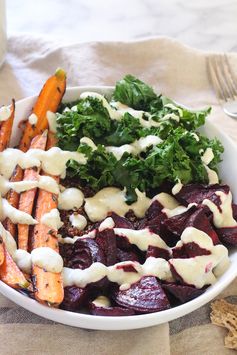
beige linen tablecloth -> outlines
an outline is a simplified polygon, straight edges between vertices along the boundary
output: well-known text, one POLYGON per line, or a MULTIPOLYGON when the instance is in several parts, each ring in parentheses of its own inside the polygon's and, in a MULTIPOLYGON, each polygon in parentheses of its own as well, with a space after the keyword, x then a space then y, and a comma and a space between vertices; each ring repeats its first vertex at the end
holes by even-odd
MULTIPOLYGON (((56 43, 51 43, 39 38, 34 38, 27 36, 9 38, 8 54, 5 64, 0 70, 0 104, 8 104, 12 97, 19 99, 31 95, 38 94, 43 82, 54 72, 57 67, 62 67, 68 72, 68 86, 83 85, 112 85, 125 74, 130 73, 135 75, 152 85, 160 92, 188 106, 196 107, 212 105, 213 109, 210 119, 230 135, 237 143, 237 122, 225 116, 219 106, 207 78, 205 63, 206 53, 189 48, 173 40, 165 38, 159 38, 136 42, 94 43, 78 44, 63 47, 56 43)), ((209 316, 210 310, 210 305, 205 306, 198 310, 184 317, 167 324, 141 330, 123 331, 116 332, 88 331, 61 325, 41 318, 17 306, 2 296, 0 300, 0 355, 27 354, 64 354, 99 355, 178 354, 232 354, 233 350, 224 349, 224 340, 225 330, 210 324, 209 316)), ((237 284, 235 280, 220 297, 226 297, 233 302, 237 302, 237 284)), ((230 54, 230 60, 233 67, 237 72, 237 54, 230 54)))

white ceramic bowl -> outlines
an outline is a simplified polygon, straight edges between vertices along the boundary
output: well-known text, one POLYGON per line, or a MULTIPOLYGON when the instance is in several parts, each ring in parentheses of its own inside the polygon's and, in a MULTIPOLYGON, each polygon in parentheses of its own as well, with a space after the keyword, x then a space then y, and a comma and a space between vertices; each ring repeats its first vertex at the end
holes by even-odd
MULTIPOLYGON (((232 249, 230 254, 231 262, 231 266, 221 278, 213 285, 207 289, 205 293, 190 302, 168 310, 149 314, 123 317, 106 317, 77 313, 51 308, 43 305, 11 288, 2 282, 0 282, 0 292, 5 296, 17 304, 30 311, 45 318, 64 324, 83 328, 105 330, 121 330, 141 328, 157 325, 178 318, 195 310, 208 302, 214 298, 230 284, 237 275, 237 249, 232 249)), ((237 154, 237 147, 227 136, 222 133, 208 121, 201 131, 211 138, 215 137, 219 138, 225 147, 225 151, 223 155, 223 161, 220 166, 220 174, 223 181, 230 185, 232 190, 235 201, 237 201, 237 165, 235 161, 237 154)), ((28 116, 37 96, 27 98, 16 103, 16 116, 12 141, 12 145, 16 144, 19 133, 17 126, 18 122, 28 116)), ((64 98, 64 102, 74 101, 79 98, 80 93, 84 91, 94 91, 105 94, 111 94, 112 87, 76 87, 72 88, 68 88, 64 98)))

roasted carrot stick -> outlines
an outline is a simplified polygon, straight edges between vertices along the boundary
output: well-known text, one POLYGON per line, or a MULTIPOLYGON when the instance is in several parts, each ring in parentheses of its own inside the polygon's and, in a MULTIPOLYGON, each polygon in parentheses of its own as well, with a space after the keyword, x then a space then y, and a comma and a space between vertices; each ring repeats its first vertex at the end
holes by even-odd
MULTIPOLYGON (((59 253, 58 241, 56 236, 56 232, 40 222, 42 216, 46 213, 50 212, 52 209, 57 208, 57 195, 51 193, 40 189, 37 201, 35 218, 39 222, 34 228, 32 239, 32 245, 33 249, 40 247, 49 247, 59 253)), ((37 266, 33 265, 33 278, 36 290, 35 295, 37 300, 42 303, 47 303, 56 306, 60 304, 63 301, 64 293, 61 274, 49 272, 37 266)), ((58 181, 58 177, 54 179, 58 181)))
POLYGON ((0 236, 0 266, 3 264, 4 260, 4 247, 2 238, 0 236))
MULTIPOLYGON (((32 189, 24 192, 20 194, 19 204, 18 209, 31 215, 32 214, 37 188, 32 189)), ((18 224, 18 248, 23 249, 27 251, 28 250, 29 230, 29 225, 23 224, 18 224)), ((34 138, 33 139, 30 146, 31 149, 38 149, 45 150, 47 139, 47 130, 41 135, 39 135, 34 138)), ((38 180, 39 173, 40 169, 29 168, 24 171, 24 175, 23 180, 38 180)))
POLYGON ((0 279, 5 283, 11 287, 14 288, 26 288, 29 286, 29 282, 28 282, 23 274, 17 266, 10 255, 6 249, 5 245, 3 243, 4 255, 4 260, 1 266, 0 267, 0 279))
POLYGON ((6 121, 2 122, 0 130, 0 151, 2 151, 8 147, 10 141, 13 123, 14 119, 15 111, 15 101, 13 98, 11 108, 11 114, 9 118, 6 121))
MULTIPOLYGON (((47 226, 41 223, 41 219, 44 214, 50 212, 52 209, 57 208, 58 202, 58 195, 48 192, 44 190, 40 189, 38 195, 36 207, 35 218, 39 223, 36 225, 34 227, 32 239, 32 248, 45 247, 49 247, 59 253, 59 249, 58 240, 56 236, 57 231, 51 229, 47 226)), ((63 286, 62 277, 60 273, 55 273, 49 272, 37 266, 33 265, 33 277, 35 289, 35 296, 37 300, 41 303, 46 303, 50 305, 57 306, 63 301, 64 295, 64 291, 63 286)), ((55 137, 51 131, 49 137, 47 144, 47 149, 50 149, 56 143, 55 137)), ((51 176, 58 182, 59 182, 59 177, 51 176)))
POLYGON ((37 123, 33 126, 28 120, 24 132, 19 145, 19 149, 23 151, 27 151, 30 145, 30 143, 33 137, 39 134, 42 134, 44 130, 48 128, 47 111, 56 112, 59 105, 64 94, 66 86, 66 74, 63 69, 57 69, 54 75, 49 78, 46 82, 37 100, 32 112, 34 114, 37 116, 37 123))
MULTIPOLYGON (((18 148, 25 152, 29 149, 31 141, 37 134, 42 134, 44 130, 48 128, 47 111, 56 112, 65 91, 66 85, 66 74, 63 69, 58 69, 53 76, 48 79, 43 87, 32 111, 37 117, 37 121, 35 125, 32 125, 28 120, 23 134, 18 148)), ((7 195, 7 200, 13 207, 17 208, 19 203, 19 194, 12 190, 10 190, 7 195)), ((17 230, 16 225, 13 224, 10 219, 7 218, 4 222, 5 227, 12 235, 16 240, 17 236, 17 230)), ((23 172, 21 168, 17 166, 13 175, 11 179, 11 182, 22 181, 23 177, 23 172)))

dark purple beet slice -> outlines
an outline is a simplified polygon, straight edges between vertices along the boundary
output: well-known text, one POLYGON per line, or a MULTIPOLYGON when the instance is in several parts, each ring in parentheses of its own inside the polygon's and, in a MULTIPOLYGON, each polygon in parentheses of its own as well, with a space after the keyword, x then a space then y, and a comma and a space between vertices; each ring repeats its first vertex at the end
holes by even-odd
POLYGON ((213 202, 217 204, 219 207, 220 203, 220 199, 219 196, 215 195, 216 190, 217 191, 222 191, 228 195, 229 189, 230 191, 229 186, 216 184, 212 185, 193 184, 190 184, 183 186, 179 193, 175 195, 178 201, 187 206, 188 204, 193 203, 201 204, 204 199, 209 199, 213 202))
POLYGON ((143 229, 147 227, 149 227, 150 231, 154 232, 152 233, 160 234, 161 230, 161 223, 166 219, 166 215, 162 213, 161 214, 157 216, 152 219, 148 220, 149 219, 143 219, 141 223, 139 224, 138 229, 143 229))
POLYGON ((185 246, 183 245, 180 247, 174 247, 172 250, 172 258, 188 258, 188 256, 186 252, 185 246))
POLYGON ((117 290, 114 295, 114 299, 117 304, 123 307, 128 308, 140 313, 148 313, 155 312, 163 310, 170 308, 169 302, 165 293, 155 277, 144 277, 136 283, 132 284, 130 288, 126 290, 117 290))
POLYGON ((161 222, 161 230, 160 235, 165 242, 171 247, 175 246, 181 235, 186 226, 187 221, 196 209, 195 205, 188 210, 178 215, 168 218, 161 222))
POLYGON ((159 201, 155 200, 154 200, 148 209, 146 213, 146 218, 149 220, 154 218, 160 215, 163 212, 161 212, 164 207, 159 201))
POLYGON ((130 222, 127 218, 123 217, 122 217, 113 212, 112 211, 109 215, 113 220, 115 224, 115 227, 118 228, 134 229, 134 227, 131 221, 130 222))
POLYGON ((131 309, 124 308, 120 307, 110 307, 104 308, 106 307, 100 307, 96 306, 92 301, 89 306, 89 308, 90 312, 94 315, 101 316, 130 316, 135 314, 135 312, 131 309))
POLYGON ((190 227, 194 227, 200 230, 201 230, 210 236, 212 240, 214 245, 218 244, 221 242, 220 241, 217 234, 213 228, 208 218, 205 213, 205 210, 202 208, 198 208, 197 210, 193 212, 187 220, 185 227, 185 228, 190 227))
POLYGON ((121 249, 117 248, 117 262, 128 261, 139 261, 139 257, 138 256, 133 250, 129 251, 125 251, 121 249))
POLYGON ((71 311, 76 311, 80 309, 87 302, 88 298, 88 289, 86 288, 81 288, 74 286, 69 286, 64 288, 64 299, 61 305, 60 304, 60 308, 71 311))
POLYGON ((198 289, 192 286, 180 285, 173 283, 169 283, 171 284, 164 284, 162 285, 163 289, 169 293, 174 296, 182 303, 188 302, 189 301, 201 295, 205 290, 206 289, 198 289))
POLYGON ((161 258, 167 260, 171 259, 170 258, 170 255, 168 250, 161 248, 153 246, 149 246, 146 254, 146 258, 150 257, 161 258))
POLYGON ((220 228, 216 229, 219 237, 222 243, 228 245, 233 246, 237 246, 237 227, 223 227, 225 228, 220 228))
POLYGON ((209 255, 212 253, 209 250, 202 248, 196 243, 194 242, 189 242, 191 243, 187 243, 184 245, 185 249, 186 252, 189 258, 190 258, 203 255, 209 255))
POLYGON ((106 229, 101 232, 97 232, 96 237, 96 241, 99 247, 103 252, 105 259, 105 263, 108 267, 116 263, 117 253, 116 241, 116 237, 113 230, 111 229, 106 229))
POLYGON ((88 238, 84 238, 82 239, 78 239, 72 246, 72 250, 70 253, 70 257, 66 257, 64 261, 65 262, 65 266, 75 269, 77 268, 81 269, 85 269, 89 267, 92 263, 97 262, 105 263, 105 260, 103 252, 99 247, 96 241, 92 239, 88 238))
POLYGON ((236 221, 237 219, 237 204, 234 204, 233 202, 232 207, 233 213, 233 217, 236 221))
POLYGON ((118 265, 117 264, 116 269, 123 269, 124 272, 133 272, 137 273, 137 272, 132 262, 129 264, 129 263, 126 265, 118 265))

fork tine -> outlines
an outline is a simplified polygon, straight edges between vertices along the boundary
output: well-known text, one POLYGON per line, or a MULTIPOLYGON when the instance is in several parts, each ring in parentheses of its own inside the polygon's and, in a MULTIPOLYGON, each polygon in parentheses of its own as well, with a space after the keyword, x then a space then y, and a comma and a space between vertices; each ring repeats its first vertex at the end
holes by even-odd
POLYGON ((223 57, 223 64, 225 68, 226 73, 228 73, 229 80, 232 90, 234 96, 237 96, 237 88, 236 83, 237 81, 236 76, 232 69, 231 64, 230 66, 229 60, 226 54, 224 54, 223 57))
POLYGON ((219 79, 217 76, 215 68, 215 65, 212 57, 208 57, 206 58, 207 64, 207 70, 209 78, 216 93, 216 95, 218 99, 222 104, 224 102, 222 101, 227 101, 227 99, 219 81, 219 79))
POLYGON ((225 94, 226 101, 228 101, 228 99, 230 99, 234 100, 234 96, 229 86, 227 78, 225 74, 223 63, 221 55, 216 55, 215 57, 214 55, 215 68, 218 79, 221 86, 222 90, 225 94))
POLYGON ((217 58, 219 64, 219 70, 221 71, 223 80, 225 84, 225 87, 229 97, 234 100, 235 98, 235 91, 232 82, 232 77, 229 72, 229 71, 225 62, 224 55, 219 55, 217 58))

